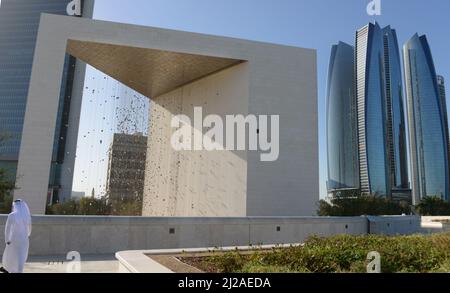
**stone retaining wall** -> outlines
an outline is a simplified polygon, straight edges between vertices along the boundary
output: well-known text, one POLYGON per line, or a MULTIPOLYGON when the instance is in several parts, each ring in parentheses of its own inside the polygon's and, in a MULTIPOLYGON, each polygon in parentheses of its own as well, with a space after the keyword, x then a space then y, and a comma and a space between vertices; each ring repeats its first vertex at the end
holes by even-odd
MULTIPOLYGON (((30 240, 30 255, 63 255, 70 251, 77 251, 83 254, 112 254, 118 251, 133 250, 240 246, 267 244, 278 244, 301 243, 311 235, 328 236, 339 234, 366 235, 369 231, 369 222, 367 217, 310 217, 288 218, 157 218, 135 217, 55 216, 34 216, 33 221, 33 230, 30 240)), ((408 234, 420 231, 420 217, 405 217, 380 217, 376 223, 370 223, 370 231, 374 233, 389 234, 408 234)), ((0 215, 0 254, 4 248, 4 227, 7 217, 0 215)))

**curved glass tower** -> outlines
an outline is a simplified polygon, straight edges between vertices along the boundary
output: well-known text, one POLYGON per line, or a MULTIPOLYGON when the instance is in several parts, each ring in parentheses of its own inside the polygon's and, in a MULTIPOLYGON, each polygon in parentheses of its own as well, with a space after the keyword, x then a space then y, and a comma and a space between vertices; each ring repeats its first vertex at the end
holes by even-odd
POLYGON ((354 47, 340 41, 339 44, 333 46, 332 49, 329 67, 327 97, 327 141, 328 163, 328 188, 329 192, 340 189, 353 189, 359 187, 357 153, 356 105, 356 101, 354 93, 354 47))
POLYGON ((440 98, 441 102, 441 106, 443 110, 444 116, 444 131, 446 132, 447 144, 448 142, 447 150, 449 162, 449 177, 450 175, 450 136, 448 120, 447 104, 446 99, 445 84, 445 80, 443 76, 437 75, 437 79, 440 98))
POLYGON ((382 29, 377 23, 371 23, 357 31, 355 60, 356 90, 358 121, 358 144, 360 185, 361 193, 391 197, 394 190, 408 189, 407 156, 405 122, 403 106, 403 94, 400 56, 396 32, 388 26, 382 29))
POLYGON ((383 55, 384 57, 381 28, 377 24, 369 24, 356 32, 356 93, 358 105, 359 160, 361 192, 367 194, 372 194, 387 195, 389 192, 388 160, 387 156, 386 129, 384 122, 386 118, 384 99, 384 90, 382 85, 383 71, 383 55))
POLYGON ((407 89, 408 119, 410 134, 410 145, 413 195, 414 203, 418 203, 424 196, 438 196, 448 200, 449 194, 448 142, 445 127, 445 114, 439 93, 438 82, 430 48, 426 37, 415 34, 404 46, 405 80, 407 89))
POLYGON ((396 32, 390 26, 382 28, 376 23, 370 23, 356 32, 356 48, 341 42, 333 47, 330 61, 328 81, 328 111, 327 115, 328 137, 328 191, 350 188, 359 188, 363 194, 377 195, 394 198, 410 199, 406 138, 406 126, 404 114, 403 89, 400 53, 396 32))
POLYGON ((384 65, 385 95, 387 119, 387 139, 390 188, 393 190, 400 190, 409 188, 407 152, 405 115, 404 109, 403 86, 400 52, 398 44, 397 35, 395 30, 389 26, 382 29, 383 37, 384 54, 383 59, 384 65))

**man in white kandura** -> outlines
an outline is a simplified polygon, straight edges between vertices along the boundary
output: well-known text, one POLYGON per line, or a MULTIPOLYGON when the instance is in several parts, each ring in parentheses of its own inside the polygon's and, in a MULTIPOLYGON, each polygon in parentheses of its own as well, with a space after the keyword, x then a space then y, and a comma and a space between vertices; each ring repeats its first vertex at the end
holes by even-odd
POLYGON ((12 273, 23 273, 25 263, 28 257, 29 241, 29 237, 31 233, 31 229, 32 225, 31 220, 31 215, 27 204, 21 200, 17 200, 13 202, 12 212, 8 216, 5 231, 5 237, 6 247, 3 255, 1 271, 12 273))

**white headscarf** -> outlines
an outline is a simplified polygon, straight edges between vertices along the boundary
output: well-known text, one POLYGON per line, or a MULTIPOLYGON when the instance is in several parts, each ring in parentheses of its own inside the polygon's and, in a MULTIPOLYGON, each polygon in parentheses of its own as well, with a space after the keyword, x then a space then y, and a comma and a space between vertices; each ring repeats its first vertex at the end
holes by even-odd
POLYGON ((14 201, 13 206, 12 212, 15 213, 15 218, 17 222, 21 222, 26 226, 31 226, 31 216, 29 208, 27 204, 23 201, 19 199, 19 200, 14 201))

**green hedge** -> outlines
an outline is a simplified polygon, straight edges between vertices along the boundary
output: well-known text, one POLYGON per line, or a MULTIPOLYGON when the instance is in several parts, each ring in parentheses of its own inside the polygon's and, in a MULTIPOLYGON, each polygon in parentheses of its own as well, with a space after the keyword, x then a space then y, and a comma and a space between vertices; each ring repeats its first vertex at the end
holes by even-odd
POLYGON ((66 202, 52 205, 47 207, 46 213, 49 215, 78 215, 117 216, 140 216, 142 213, 142 201, 138 199, 134 200, 112 201, 108 200, 107 197, 96 198, 94 197, 84 197, 78 200, 73 199, 66 202))
POLYGON ((250 254, 243 254, 236 251, 231 253, 219 254, 206 258, 201 266, 209 271, 232 273, 238 272, 249 273, 278 272, 297 272, 326 273, 353 272, 363 273, 367 271, 367 256, 370 251, 378 251, 381 256, 381 268, 383 273, 408 272, 420 273, 429 272, 450 272, 450 233, 430 236, 419 235, 392 237, 371 235, 367 236, 356 236, 342 235, 329 238, 312 237, 302 246, 286 248, 276 248, 269 252, 260 250, 250 254))
POLYGON ((12 193, 15 188, 14 183, 10 176, 5 169, 0 169, 0 214, 7 214, 11 212, 11 210, 13 199, 12 193))
POLYGON ((395 215, 410 214, 411 210, 410 205, 406 202, 395 202, 384 197, 373 195, 363 195, 357 190, 351 190, 349 191, 338 191, 328 201, 324 200, 319 201, 317 214, 320 216, 338 216, 343 217, 348 216, 375 215, 395 215))
POLYGON ((424 216, 450 216, 450 202, 446 201, 445 201, 439 197, 425 197, 417 207, 417 212, 424 216))

